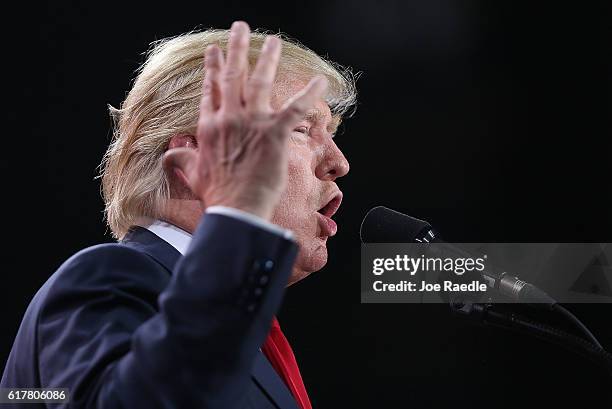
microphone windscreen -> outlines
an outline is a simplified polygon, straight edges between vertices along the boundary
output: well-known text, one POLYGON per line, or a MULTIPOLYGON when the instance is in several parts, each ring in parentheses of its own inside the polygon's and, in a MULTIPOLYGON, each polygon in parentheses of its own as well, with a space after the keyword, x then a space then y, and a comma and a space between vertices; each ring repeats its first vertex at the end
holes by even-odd
POLYGON ((431 225, 425 221, 401 213, 383 206, 378 206, 373 208, 367 213, 362 222, 360 230, 360 235, 362 243, 413 243, 417 238, 422 236, 424 231, 431 230, 431 225))

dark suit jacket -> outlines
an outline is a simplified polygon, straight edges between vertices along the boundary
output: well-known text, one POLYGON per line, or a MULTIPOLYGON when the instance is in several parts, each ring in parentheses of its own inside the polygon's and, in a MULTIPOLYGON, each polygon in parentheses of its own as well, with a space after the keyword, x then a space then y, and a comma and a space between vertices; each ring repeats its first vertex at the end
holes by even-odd
MULTIPOLYGON (((170 245, 146 229, 134 227, 122 242, 95 246, 79 252, 64 263, 39 290, 26 311, 2 377, 0 387, 65 387, 70 389, 71 403, 62 407, 79 408, 148 408, 285 408, 298 409, 288 389, 259 349, 267 334, 273 316, 279 307, 297 252, 297 246, 294 242, 255 226, 224 215, 207 214, 197 228, 189 249, 184 257, 170 245)), ((20 404, 14 408, 25 408, 30 405, 20 404)), ((43 408, 44 403, 29 406, 43 408)))

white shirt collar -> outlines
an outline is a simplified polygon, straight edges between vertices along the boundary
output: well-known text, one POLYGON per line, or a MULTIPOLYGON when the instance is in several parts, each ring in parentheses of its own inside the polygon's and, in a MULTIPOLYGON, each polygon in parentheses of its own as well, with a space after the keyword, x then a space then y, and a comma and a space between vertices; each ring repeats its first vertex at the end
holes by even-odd
POLYGON ((184 230, 174 225, 160 220, 148 219, 139 220, 137 224, 142 227, 147 229, 172 246, 183 255, 185 254, 193 236, 184 230))

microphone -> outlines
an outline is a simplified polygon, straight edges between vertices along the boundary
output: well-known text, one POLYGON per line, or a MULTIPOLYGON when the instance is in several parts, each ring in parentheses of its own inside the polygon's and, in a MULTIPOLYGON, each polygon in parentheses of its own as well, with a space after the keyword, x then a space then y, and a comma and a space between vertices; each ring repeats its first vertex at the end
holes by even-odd
MULTIPOLYGON (((436 257, 474 257, 464 250, 440 240, 429 223, 396 211, 383 206, 377 206, 368 211, 362 222, 360 229, 360 238, 363 243, 433 243, 437 246, 429 246, 428 253, 436 257)), ((519 279, 504 272, 500 274, 492 270, 484 270, 480 272, 471 272, 478 274, 489 288, 515 302, 521 302, 558 312, 573 324, 585 337, 590 343, 579 342, 578 345, 597 360, 601 360, 609 369, 612 364, 612 355, 603 349, 602 345, 587 327, 573 314, 546 293, 535 286, 519 279)), ((498 324, 503 327, 523 329, 549 339, 556 337, 556 341, 570 345, 571 336, 554 328, 550 330, 545 326, 528 322, 523 324, 517 315, 503 316, 497 314, 497 319, 505 324, 498 324)), ((490 309, 491 304, 457 302, 450 300, 452 310, 461 315, 476 317, 483 322, 491 320, 495 313, 490 309)))
POLYGON ((360 233, 361 241, 365 243, 402 243, 425 242, 431 242, 435 237, 432 227, 428 222, 409 216, 383 206, 378 206, 369 210, 362 222, 360 229, 360 233))
MULTIPOLYGON (((366 243, 434 243, 438 245, 431 248, 429 252, 438 257, 474 257, 458 247, 441 241, 429 223, 396 211, 383 206, 377 206, 368 211, 362 222, 360 230, 361 242, 366 243)), ((555 300, 543 291, 533 285, 506 273, 500 273, 491 270, 479 272, 481 277, 488 287, 516 302, 531 303, 551 308, 556 304, 555 300)))

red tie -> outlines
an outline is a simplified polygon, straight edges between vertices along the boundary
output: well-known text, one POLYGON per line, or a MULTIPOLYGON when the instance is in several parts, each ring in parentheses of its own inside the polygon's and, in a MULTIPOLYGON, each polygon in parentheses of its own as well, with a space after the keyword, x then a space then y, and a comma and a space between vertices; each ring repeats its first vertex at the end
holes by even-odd
POLYGON ((262 347, 262 351, 276 371, 288 387, 301 409, 312 409, 294 354, 287 340, 282 332, 277 318, 273 316, 273 319, 270 331, 262 347))

